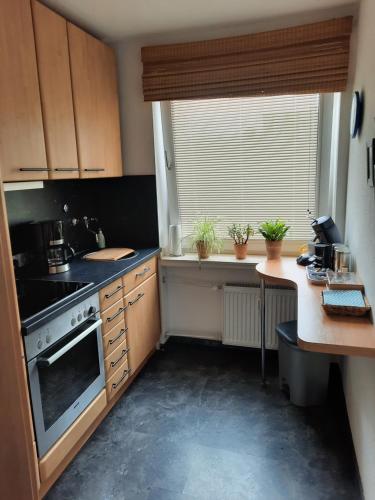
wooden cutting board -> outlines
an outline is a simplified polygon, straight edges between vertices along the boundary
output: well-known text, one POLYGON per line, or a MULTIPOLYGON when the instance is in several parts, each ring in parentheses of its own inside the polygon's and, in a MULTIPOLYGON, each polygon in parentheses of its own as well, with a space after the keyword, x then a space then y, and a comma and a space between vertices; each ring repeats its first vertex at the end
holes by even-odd
POLYGON ((87 254, 83 258, 87 260, 100 261, 115 261, 120 259, 134 252, 134 250, 130 248, 108 248, 87 254))

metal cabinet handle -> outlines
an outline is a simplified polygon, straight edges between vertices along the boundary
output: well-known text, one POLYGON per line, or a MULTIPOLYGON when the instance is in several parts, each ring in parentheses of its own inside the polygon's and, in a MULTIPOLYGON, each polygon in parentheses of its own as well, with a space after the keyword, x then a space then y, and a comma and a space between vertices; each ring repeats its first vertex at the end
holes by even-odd
POLYGON ((115 314, 110 317, 109 316, 106 320, 108 323, 115 319, 118 316, 123 312, 124 312, 126 308, 122 307, 121 307, 115 314))
POLYGON ((108 294, 105 294, 105 298, 108 299, 115 295, 117 292, 124 288, 124 286, 123 285, 119 285, 114 291, 108 294))
POLYGON ((143 271, 139 273, 136 273, 136 277, 140 277, 144 276, 147 272, 151 271, 151 268, 149 267, 145 267, 143 271))
POLYGON ((53 169, 48 168, 36 167, 23 167, 18 169, 20 170, 18 171, 25 172, 48 172, 52 170, 53 169))
POLYGON ((105 171, 105 169, 103 168, 85 168, 84 171, 90 172, 94 172, 105 171))
POLYGON ((41 356, 37 358, 37 362, 38 366, 47 367, 51 366, 52 364, 60 358, 67 352, 71 349, 92 332, 98 328, 102 323, 101 319, 94 322, 91 322, 90 326, 66 344, 59 350, 47 358, 41 356))
POLYGON ((125 349, 123 349, 121 354, 117 360, 110 363, 111 368, 115 367, 124 357, 129 351, 129 348, 125 349))
POLYGON ((129 306, 132 306, 133 305, 141 299, 144 295, 144 293, 139 293, 137 297, 133 301, 129 301, 129 306))
POLYGON ((60 172, 69 171, 79 171, 79 168, 61 167, 63 168, 56 168, 53 170, 58 171, 62 171, 60 172))
POLYGON ((117 341, 118 339, 128 331, 128 327, 124 329, 121 329, 118 335, 113 339, 111 339, 108 341, 109 345, 111 345, 117 341))
POLYGON ((130 372, 132 370, 130 369, 126 369, 123 374, 119 380, 115 383, 112 384, 112 389, 116 389, 118 386, 130 372))

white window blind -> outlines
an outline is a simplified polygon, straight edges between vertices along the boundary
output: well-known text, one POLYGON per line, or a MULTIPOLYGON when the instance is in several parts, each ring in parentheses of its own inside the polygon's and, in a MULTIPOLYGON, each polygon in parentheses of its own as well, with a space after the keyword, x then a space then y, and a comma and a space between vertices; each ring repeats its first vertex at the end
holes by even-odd
POLYGON ((178 101, 171 101, 172 131, 179 210, 184 237, 191 233, 194 221, 201 217, 218 218, 221 236, 226 236, 226 227, 235 222, 252 224, 257 228, 259 223, 266 219, 281 218, 291 226, 287 238, 296 240, 310 238, 311 230, 307 215, 308 208, 315 215, 318 156, 319 94, 266 97, 238 98, 178 101))

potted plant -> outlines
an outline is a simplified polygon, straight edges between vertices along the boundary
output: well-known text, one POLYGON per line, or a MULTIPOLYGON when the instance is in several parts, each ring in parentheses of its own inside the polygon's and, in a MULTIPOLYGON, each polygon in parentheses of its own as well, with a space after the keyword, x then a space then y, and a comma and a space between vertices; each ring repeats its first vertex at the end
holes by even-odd
POLYGON ((233 240, 233 244, 235 255, 237 259, 245 259, 247 255, 248 249, 248 241, 249 237, 253 235, 254 231, 251 225, 232 224, 232 225, 228 227, 228 234, 233 240))
POLYGON ((279 219, 274 220, 268 220, 263 222, 259 227, 259 231, 266 240, 266 250, 268 259, 276 259, 280 258, 282 246, 282 241, 290 227, 285 224, 285 222, 279 219))
POLYGON ((195 222, 193 230, 193 234, 192 238, 193 244, 197 250, 199 259, 207 259, 212 251, 218 251, 221 249, 222 241, 217 237, 216 230, 216 225, 217 221, 213 219, 205 218, 195 222))

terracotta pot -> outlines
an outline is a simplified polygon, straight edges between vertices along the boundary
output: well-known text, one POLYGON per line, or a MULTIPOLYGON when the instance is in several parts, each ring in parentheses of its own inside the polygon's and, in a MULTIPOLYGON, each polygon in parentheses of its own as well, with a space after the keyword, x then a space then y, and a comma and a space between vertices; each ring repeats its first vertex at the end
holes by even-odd
POLYGON ((197 251, 199 259, 207 259, 209 256, 208 248, 204 241, 197 241, 196 244, 197 251))
POLYGON ((248 243, 238 244, 235 243, 233 246, 234 247, 234 251, 236 258, 237 259, 241 260, 246 258, 247 256, 248 247, 248 243))
POLYGON ((279 259, 281 255, 282 245, 282 241, 272 241, 266 240, 266 245, 267 259, 272 260, 279 259))

